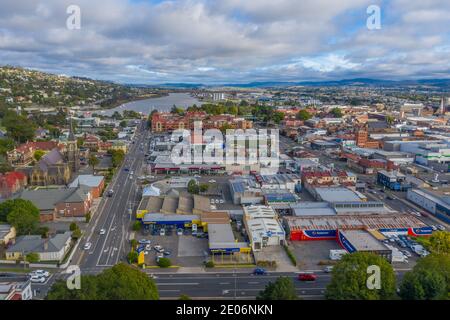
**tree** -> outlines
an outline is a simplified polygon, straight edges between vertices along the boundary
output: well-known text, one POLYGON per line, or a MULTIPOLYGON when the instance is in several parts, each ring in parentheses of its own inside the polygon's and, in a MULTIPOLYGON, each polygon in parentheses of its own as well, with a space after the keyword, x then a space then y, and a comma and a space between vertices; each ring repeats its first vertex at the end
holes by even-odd
POLYGON ((447 285, 443 275, 433 270, 420 269, 415 271, 409 272, 405 275, 401 284, 399 294, 402 299, 407 300, 430 300, 443 299, 447 298, 447 285))
POLYGON ((73 231, 72 232, 72 239, 77 240, 81 238, 82 234, 81 230, 78 228, 73 231))
POLYGON ((44 156, 46 152, 42 150, 37 150, 34 152, 34 156, 33 156, 36 161, 38 161, 44 156))
POLYGON ((119 126, 123 128, 127 127, 128 123, 126 120, 122 120, 124 121, 121 121, 119 125, 121 125, 119 126))
POLYGON ((7 213, 7 222, 16 228, 17 233, 20 235, 30 234, 34 232, 39 221, 40 214, 39 210, 31 201, 20 199, 14 199, 5 201, 0 209, 0 213, 1 212, 9 211, 7 213))
POLYGON ((450 255, 442 253, 440 254, 433 253, 423 258, 421 258, 410 272, 406 273, 400 286, 400 292, 399 294, 402 299, 415 300, 430 299, 440 299, 449 298, 450 286, 450 255), (445 284, 444 289, 442 289, 442 284, 445 284))
POLYGON ((199 191, 203 193, 207 191, 208 191, 209 187, 209 185, 205 183, 204 184, 200 184, 199 189, 199 191))
POLYGON ((256 299, 259 300, 297 300, 298 298, 292 278, 284 277, 279 277, 274 283, 270 282, 266 286, 264 290, 259 293, 256 299))
POLYGON ((29 263, 35 263, 39 262, 40 258, 39 259, 39 254, 38 254, 34 252, 30 252, 32 253, 28 253, 25 258, 25 261, 29 263))
POLYGON ((123 150, 115 150, 112 149, 108 150, 108 155, 109 153, 112 157, 112 164, 115 168, 119 166, 120 166, 124 159, 125 155, 125 154, 123 150))
POLYGON ((90 210, 87 214, 86 212, 85 218, 85 222, 88 223, 90 222, 91 218, 91 213, 90 210))
POLYGON ((129 252, 127 256, 127 259, 129 263, 134 264, 132 263, 137 263, 139 254, 135 251, 134 250, 130 252, 129 252))
POLYGON ((171 260, 168 258, 162 257, 164 258, 159 258, 158 262, 158 266, 162 268, 167 268, 171 266, 171 260))
POLYGON ((49 227, 45 226, 44 226, 37 228, 37 232, 41 235, 42 238, 48 238, 49 232, 49 227))
POLYGON ((5 128, 6 128, 8 136, 18 143, 23 143, 27 141, 27 140, 31 140, 34 136, 36 127, 35 127, 34 123, 27 118, 21 115, 17 115, 15 112, 9 111, 5 114, 2 123, 5 128))
POLYGON ((310 119, 312 116, 308 111, 303 109, 304 110, 301 110, 297 113, 296 118, 299 120, 305 121, 310 119))
POLYGON ((81 290, 71 290, 67 288, 66 281, 62 280, 58 280, 51 288, 46 298, 48 300, 158 300, 159 298, 157 287, 153 280, 144 273, 132 266, 127 265, 123 263, 119 263, 111 268, 105 270, 100 274, 93 276, 81 276, 81 290))
POLYGON ((14 142, 14 140, 10 138, 2 138, 4 139, 0 139, 0 155, 1 155, 5 156, 7 152, 13 150, 15 145, 14 142))
POLYGON ((343 115, 342 110, 340 108, 336 107, 331 110, 331 114, 336 118, 341 118, 343 115))
POLYGON ((78 225, 74 222, 72 222, 69 227, 70 232, 71 231, 76 231, 74 230, 79 229, 78 225))
POLYGON ((418 238, 418 241, 422 244, 431 252, 433 252, 439 254, 441 253, 446 254, 450 254, 450 232, 446 231, 437 231, 439 232, 435 232, 428 238, 418 238))
POLYGON ((284 113, 277 111, 275 111, 272 115, 271 119, 274 123, 279 124, 283 119, 284 121, 284 113))
POLYGON ((334 300, 369 300, 390 299, 395 296, 396 288, 396 281, 395 274, 392 267, 387 260, 373 253, 359 252, 345 255, 334 267, 332 273, 331 281, 328 285, 326 291, 326 298, 334 300), (372 274, 368 274, 368 266, 378 266, 380 269, 380 289, 370 289, 367 285, 368 277, 372 274))
POLYGON ((88 164, 92 167, 93 171, 95 170, 95 166, 97 166, 100 162, 98 158, 94 155, 91 155, 88 160, 88 164))
POLYGON ((197 181, 194 179, 193 179, 188 182, 188 186, 187 189, 189 193, 194 194, 198 194, 200 190, 197 181))
POLYGON ((131 246, 132 250, 135 250, 136 249, 138 245, 138 241, 136 239, 132 239, 131 242, 131 246))
POLYGON ((132 230, 135 231, 140 231, 142 226, 141 222, 140 221, 136 221, 133 223, 132 230))

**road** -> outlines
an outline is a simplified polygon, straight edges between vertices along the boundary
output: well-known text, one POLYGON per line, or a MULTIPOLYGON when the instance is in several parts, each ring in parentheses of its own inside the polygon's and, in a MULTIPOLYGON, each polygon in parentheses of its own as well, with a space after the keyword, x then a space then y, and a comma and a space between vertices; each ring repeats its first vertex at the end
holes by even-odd
MULTIPOLYGON (((137 181, 143 163, 145 146, 141 149, 141 142, 145 145, 148 141, 149 135, 145 122, 142 122, 137 131, 134 139, 135 143, 131 145, 122 165, 118 170, 107 190, 115 190, 112 197, 103 197, 95 214, 85 231, 77 249, 71 261, 71 265, 76 265, 80 267, 82 274, 95 274, 122 261, 126 261, 126 255, 130 249, 129 243, 131 215, 129 210, 131 206, 133 213, 138 204, 141 196, 137 181), (83 246, 89 242, 92 244, 90 250, 84 250, 83 246), (103 235, 98 234, 102 228, 107 232, 103 235), (130 172, 134 172, 133 176, 130 172)), ((33 289, 40 289, 41 293, 37 295, 39 299, 43 297, 56 279, 64 277, 64 274, 56 273, 44 284, 33 284, 33 289)))

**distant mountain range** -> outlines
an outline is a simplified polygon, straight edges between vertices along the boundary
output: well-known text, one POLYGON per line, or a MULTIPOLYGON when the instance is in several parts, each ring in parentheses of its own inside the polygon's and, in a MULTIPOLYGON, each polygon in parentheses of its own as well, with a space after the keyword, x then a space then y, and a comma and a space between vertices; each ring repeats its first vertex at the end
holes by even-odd
POLYGON ((390 87, 425 86, 450 89, 450 79, 432 79, 410 80, 397 80, 399 81, 391 80, 377 79, 363 78, 357 78, 353 79, 334 80, 322 81, 310 81, 288 82, 280 82, 274 81, 242 83, 227 83, 219 85, 211 85, 188 83, 167 83, 156 85, 141 85, 147 87, 161 87, 183 89, 195 89, 217 87, 255 88, 283 87, 298 86, 317 86, 315 87, 324 86, 377 86, 390 87))

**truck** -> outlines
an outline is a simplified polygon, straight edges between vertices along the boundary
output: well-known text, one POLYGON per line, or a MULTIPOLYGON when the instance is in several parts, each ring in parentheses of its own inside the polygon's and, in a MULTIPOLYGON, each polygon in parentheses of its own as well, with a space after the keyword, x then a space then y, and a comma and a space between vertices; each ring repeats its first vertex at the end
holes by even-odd
POLYGON ((334 261, 341 260, 343 255, 344 255, 348 253, 346 250, 341 249, 339 250, 330 250, 330 259, 334 261))

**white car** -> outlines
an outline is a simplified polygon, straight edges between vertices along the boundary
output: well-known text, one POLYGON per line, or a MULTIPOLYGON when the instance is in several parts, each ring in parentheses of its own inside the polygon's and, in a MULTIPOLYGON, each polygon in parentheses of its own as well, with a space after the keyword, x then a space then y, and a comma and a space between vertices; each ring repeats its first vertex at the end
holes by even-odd
POLYGON ((163 246, 157 245, 155 245, 154 248, 155 251, 159 252, 163 252, 165 250, 161 247, 163 246))
POLYGON ((106 232, 106 230, 105 229, 101 229, 99 233, 100 235, 104 235, 106 232))
POLYGON ((150 244, 148 244, 145 246, 145 250, 148 250, 146 251, 151 250, 151 248, 152 248, 150 244))
POLYGON ((447 229, 442 225, 438 225, 437 228, 442 231, 445 231, 447 229))
POLYGON ((160 232, 160 236, 165 236, 165 229, 161 229, 160 232))
POLYGON ((178 230, 177 228, 177 235, 179 236, 183 235, 183 229, 179 228, 178 230))
POLYGON ((92 244, 93 243, 88 242, 84 245, 83 249, 84 247, 84 250, 89 250, 91 248, 92 244))
POLYGON ((433 231, 437 231, 437 227, 433 225, 429 226, 431 227, 433 231))
POLYGON ((50 273, 48 271, 42 270, 35 270, 30 273, 30 276, 44 277, 46 278, 50 276, 50 273))
POLYGON ((44 283, 46 281, 45 277, 42 277, 40 276, 35 275, 30 277, 30 281, 33 283, 44 283))
POLYGON ((408 251, 405 250, 401 252, 405 255, 405 256, 409 258, 410 257, 412 257, 412 254, 408 251))
POLYGON ((210 182, 208 183, 216 183, 216 180, 212 179, 208 181, 210 182))

